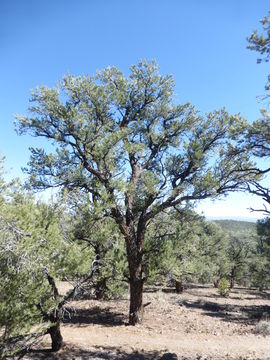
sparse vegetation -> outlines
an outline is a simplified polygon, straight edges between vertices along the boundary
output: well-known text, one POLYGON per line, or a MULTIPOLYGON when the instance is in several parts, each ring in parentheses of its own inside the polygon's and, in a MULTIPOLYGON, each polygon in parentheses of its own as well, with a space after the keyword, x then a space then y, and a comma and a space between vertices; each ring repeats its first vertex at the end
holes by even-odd
POLYGON ((219 283, 218 288, 219 294, 224 297, 228 297, 230 292, 229 281, 227 279, 223 278, 222 278, 219 283))

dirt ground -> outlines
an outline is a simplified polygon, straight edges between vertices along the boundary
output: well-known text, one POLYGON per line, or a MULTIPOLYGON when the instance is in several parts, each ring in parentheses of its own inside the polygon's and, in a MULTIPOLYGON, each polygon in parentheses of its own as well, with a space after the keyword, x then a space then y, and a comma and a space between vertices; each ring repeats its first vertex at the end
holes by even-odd
MULTIPOLYGON (((52 354, 46 350, 34 352, 26 356, 25 359, 60 359, 64 360, 109 359, 118 360, 160 359, 165 352, 177 353, 179 359, 270 359, 270 336, 264 336, 255 333, 255 327, 259 320, 270 320, 270 293, 241 288, 237 288, 232 291, 229 298, 223 298, 217 295, 217 289, 201 286, 193 286, 181 294, 176 294, 170 289, 161 290, 148 288, 144 295, 144 303, 151 302, 145 309, 144 324, 133 327, 127 326, 128 316, 128 299, 106 301, 86 300, 73 301, 70 305, 72 311, 71 318, 67 316, 62 327, 62 333, 65 344, 63 349, 58 354, 52 354)), ((45 348, 49 346, 49 338, 44 338, 42 344, 45 348)))

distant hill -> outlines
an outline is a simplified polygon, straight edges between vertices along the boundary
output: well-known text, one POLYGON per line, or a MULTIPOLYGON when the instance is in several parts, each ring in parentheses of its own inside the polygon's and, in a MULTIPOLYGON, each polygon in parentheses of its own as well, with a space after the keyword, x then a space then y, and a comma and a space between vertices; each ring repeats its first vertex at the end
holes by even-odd
POLYGON ((226 232, 233 232, 252 233, 256 234, 256 223, 252 222, 245 221, 229 220, 215 220, 211 222, 213 222, 217 224, 226 232))
POLYGON ((260 218, 261 217, 255 218, 251 217, 239 216, 234 216, 226 217, 222 216, 217 217, 211 216, 206 216, 206 218, 208 221, 225 220, 231 220, 238 221, 249 222, 256 223, 260 218))

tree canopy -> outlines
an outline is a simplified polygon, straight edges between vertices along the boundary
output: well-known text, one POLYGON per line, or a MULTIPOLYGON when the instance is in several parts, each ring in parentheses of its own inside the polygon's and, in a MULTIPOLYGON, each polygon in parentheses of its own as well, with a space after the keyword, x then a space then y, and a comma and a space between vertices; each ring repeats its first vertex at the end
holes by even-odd
POLYGON ((257 178, 257 172, 245 151, 239 150, 234 141, 238 130, 243 128, 246 122, 239 116, 231 116, 223 109, 214 111, 203 116, 188 103, 176 105, 174 101, 174 84, 172 76, 160 76, 156 62, 142 62, 131 67, 128 77, 114 67, 110 67, 100 72, 95 76, 67 76, 54 88, 41 87, 36 89, 32 94, 29 116, 17 116, 16 127, 19 134, 28 133, 36 137, 44 137, 52 142, 55 151, 47 153, 44 148, 31 148, 32 155, 26 171, 30 176, 30 182, 34 188, 41 190, 52 187, 63 187, 69 189, 79 189, 88 193, 105 215, 114 219, 126 241, 131 296, 130 313, 130 323, 136 323, 142 319, 142 263, 145 234, 150 220, 167 208, 184 206, 190 201, 201 200, 210 197, 214 198, 239 189, 248 180, 257 178))
POLYGON ((260 53, 261 55, 265 55, 265 57, 263 58, 258 58, 256 62, 260 63, 264 61, 268 62, 270 57, 270 20, 268 16, 270 13, 264 17, 260 22, 262 25, 263 29, 263 33, 259 34, 258 30, 254 30, 250 36, 248 38, 249 45, 248 48, 255 51, 260 53))
MULTIPOLYGON (((270 156, 270 119, 267 109, 261 110, 262 118, 255 121, 246 128, 242 142, 245 148, 249 150, 251 154, 260 159, 265 160, 261 166, 260 164, 260 171, 263 175, 270 173, 270 168, 267 163, 270 156)), ((263 27, 261 35, 256 29, 248 38, 249 45, 248 48, 257 52, 264 56, 257 59, 258 63, 269 61, 270 53, 270 21, 268 16, 266 16, 260 21, 263 27)), ((247 190, 251 193, 261 197, 265 201, 263 209, 255 209, 255 210, 264 212, 266 214, 270 214, 269 206, 270 202, 270 194, 269 187, 264 185, 263 183, 255 180, 248 183, 247 186, 247 190)), ((267 83, 264 90, 268 91, 270 89, 269 82, 270 77, 268 75, 267 83)), ((269 95, 267 92, 264 100, 268 100, 269 95)))
POLYGON ((189 104, 173 105, 173 92, 174 84, 171 76, 161 76, 155 63, 141 63, 132 67, 130 77, 126 78, 117 68, 107 68, 95 77, 85 76, 74 77, 69 75, 55 88, 42 87, 33 92, 31 101, 35 104, 29 108, 30 116, 17 117, 17 129, 19 134, 26 133, 50 139, 57 146, 56 152, 48 154, 41 148, 31 148, 32 154, 27 171, 31 176, 32 185, 39 190, 54 186, 78 187, 84 189, 104 200, 110 200, 114 211, 118 210, 116 206, 123 200, 119 194, 126 194, 127 204, 132 192, 136 198, 136 212, 139 214, 148 210, 148 217, 165 208, 189 200, 194 200, 222 194, 229 190, 235 190, 238 183, 248 176, 245 171, 250 165, 247 156, 234 152, 232 143, 228 141, 235 126, 241 122, 240 117, 229 115, 224 109, 202 116, 189 104))

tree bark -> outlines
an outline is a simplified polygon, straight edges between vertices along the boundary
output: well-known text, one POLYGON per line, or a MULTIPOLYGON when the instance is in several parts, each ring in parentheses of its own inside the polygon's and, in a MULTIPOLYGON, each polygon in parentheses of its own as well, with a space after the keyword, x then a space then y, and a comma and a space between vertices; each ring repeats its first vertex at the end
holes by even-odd
POLYGON ((130 298, 129 319, 129 325, 135 325, 142 322, 143 316, 143 288, 142 267, 142 252, 144 236, 144 232, 139 236, 141 237, 135 236, 130 237, 126 242, 127 246, 127 254, 129 269, 130 298))
POLYGON ((175 281, 175 287, 176 293, 182 293, 184 289, 183 290, 183 285, 182 281, 176 280, 175 281))
POLYGON ((55 352, 59 351, 61 348, 63 344, 63 338, 61 334, 60 327, 60 319, 58 319, 55 324, 51 326, 48 330, 48 332, 51 338, 51 344, 52 342, 51 349, 54 353, 55 352))
POLYGON ((231 271, 230 282, 230 288, 233 289, 235 284, 235 282, 236 270, 234 266, 231 271))
POLYGON ((62 308, 63 304, 59 303, 60 299, 58 290, 54 279, 47 271, 47 277, 48 281, 51 286, 54 298, 58 303, 57 307, 47 316, 46 314, 45 318, 48 317, 48 319, 53 325, 49 327, 48 332, 48 333, 51 337, 52 345, 52 351, 55 352, 60 350, 63 344, 63 338, 61 334, 61 329, 60 331, 61 326, 62 308))
POLYGON ((97 281, 95 289, 95 296, 97 300, 101 300, 104 299, 105 295, 106 287, 107 289, 106 283, 106 279, 101 279, 97 281))
POLYGON ((131 325, 135 325, 142 322, 143 318, 143 281, 140 277, 139 279, 133 278, 134 279, 130 279, 130 299, 129 320, 129 324, 131 325))

